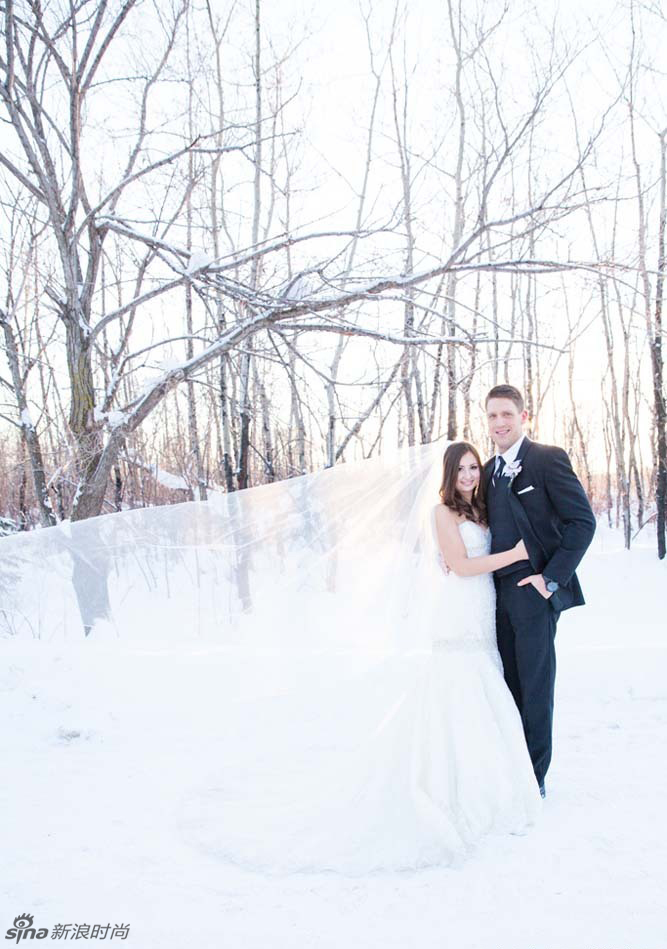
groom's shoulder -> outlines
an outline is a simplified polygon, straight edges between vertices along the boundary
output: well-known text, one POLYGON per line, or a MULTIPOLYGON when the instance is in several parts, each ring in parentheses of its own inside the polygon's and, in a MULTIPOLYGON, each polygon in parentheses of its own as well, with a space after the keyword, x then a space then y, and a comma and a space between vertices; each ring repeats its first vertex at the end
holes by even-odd
POLYGON ((543 459, 553 459, 558 458, 569 461, 569 457, 565 449, 559 446, 546 444, 530 439, 530 445, 529 447, 532 460, 543 459))

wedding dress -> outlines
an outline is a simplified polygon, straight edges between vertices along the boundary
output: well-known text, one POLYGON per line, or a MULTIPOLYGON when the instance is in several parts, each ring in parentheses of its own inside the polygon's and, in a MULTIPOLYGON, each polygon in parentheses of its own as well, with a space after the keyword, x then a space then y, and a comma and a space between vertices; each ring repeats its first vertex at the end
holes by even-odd
MULTIPOLYGON (((495 590, 491 574, 465 578, 441 573, 443 623, 434 627, 431 651, 417 662, 410 684, 406 687, 405 657, 381 662, 341 690, 335 679, 318 683, 297 707, 279 699, 245 710, 231 729, 238 728, 249 713, 252 741, 242 759, 221 761, 211 774, 211 786, 188 800, 182 819, 187 838, 214 857, 266 872, 330 870, 355 875, 377 870, 399 870, 458 864, 480 837, 492 833, 524 833, 540 813, 541 801, 526 746, 518 711, 505 684, 495 638, 495 590), (298 747, 288 739, 302 730, 303 715, 310 717, 307 739, 298 747), (271 741, 256 743, 267 721, 272 721, 271 741), (372 738, 359 741, 357 736, 368 733, 372 738)), ((468 520, 459 527, 469 558, 490 553, 490 531, 468 520)))

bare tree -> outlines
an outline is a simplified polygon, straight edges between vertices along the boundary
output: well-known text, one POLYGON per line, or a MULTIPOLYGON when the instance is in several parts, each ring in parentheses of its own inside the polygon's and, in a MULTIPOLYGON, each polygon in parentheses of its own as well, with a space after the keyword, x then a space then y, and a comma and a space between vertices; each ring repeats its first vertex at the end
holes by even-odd
POLYGON ((667 551, 666 521, 667 505, 667 411, 664 389, 664 359, 662 349, 662 311, 665 268, 665 226, 667 221, 666 190, 667 167, 665 156, 665 140, 667 129, 658 132, 659 152, 659 206, 655 297, 652 288, 647 246, 648 234, 648 216, 646 206, 646 195, 636 136, 637 113, 636 106, 637 62, 635 10, 632 2, 630 8, 632 36, 628 83, 628 101, 630 144, 636 191, 636 201, 638 220, 638 267, 643 289, 643 306, 651 360, 655 433, 655 445, 654 449, 657 541, 659 558, 663 559, 667 551))

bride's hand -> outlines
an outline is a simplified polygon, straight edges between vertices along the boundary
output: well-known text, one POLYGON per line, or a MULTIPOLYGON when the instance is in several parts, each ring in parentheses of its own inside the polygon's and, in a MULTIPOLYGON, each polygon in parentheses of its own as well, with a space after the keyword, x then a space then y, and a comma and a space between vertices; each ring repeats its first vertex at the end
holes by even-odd
POLYGON ((528 552, 524 543, 522 539, 515 545, 513 549, 515 554, 515 562, 528 559, 528 552))
POLYGON ((437 558, 440 565, 443 571, 447 575, 449 575, 450 569, 446 563, 443 556, 441 552, 438 552, 437 558))

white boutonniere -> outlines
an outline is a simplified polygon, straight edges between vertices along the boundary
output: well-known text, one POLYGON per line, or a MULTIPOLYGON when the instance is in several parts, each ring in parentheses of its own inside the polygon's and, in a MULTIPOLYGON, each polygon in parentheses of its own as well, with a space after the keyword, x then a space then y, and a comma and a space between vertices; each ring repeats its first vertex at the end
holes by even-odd
POLYGON ((506 464, 502 475, 510 478, 510 485, 516 477, 520 472, 522 470, 521 461, 517 459, 513 461, 506 464))

